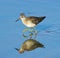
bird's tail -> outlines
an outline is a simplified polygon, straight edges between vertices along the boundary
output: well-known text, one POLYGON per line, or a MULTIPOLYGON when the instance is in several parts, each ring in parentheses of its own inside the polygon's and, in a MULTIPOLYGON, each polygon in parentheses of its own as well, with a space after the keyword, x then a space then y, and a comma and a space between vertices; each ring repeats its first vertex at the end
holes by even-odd
POLYGON ((41 42, 40 44, 39 42, 38 47, 43 48, 45 48, 43 44, 41 42))
POLYGON ((39 19, 40 22, 44 20, 46 17, 47 16, 44 16, 40 17, 40 21, 39 19))

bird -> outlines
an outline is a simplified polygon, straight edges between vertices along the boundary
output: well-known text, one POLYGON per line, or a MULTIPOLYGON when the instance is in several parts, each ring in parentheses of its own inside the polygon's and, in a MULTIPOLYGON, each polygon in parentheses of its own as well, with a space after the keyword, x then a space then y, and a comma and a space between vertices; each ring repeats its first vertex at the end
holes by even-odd
POLYGON ((36 40, 32 39, 28 39, 24 41, 21 47, 22 48, 17 49, 19 48, 15 48, 20 54, 24 53, 26 51, 31 51, 37 48, 45 48, 44 45, 36 40))
POLYGON ((28 16, 28 17, 24 15, 26 14, 22 13, 21 13, 19 17, 20 18, 16 20, 16 22, 20 20, 21 20, 23 24, 27 27, 35 28, 33 27, 38 26, 36 25, 43 21, 46 17, 46 16, 37 17, 35 16, 28 16))

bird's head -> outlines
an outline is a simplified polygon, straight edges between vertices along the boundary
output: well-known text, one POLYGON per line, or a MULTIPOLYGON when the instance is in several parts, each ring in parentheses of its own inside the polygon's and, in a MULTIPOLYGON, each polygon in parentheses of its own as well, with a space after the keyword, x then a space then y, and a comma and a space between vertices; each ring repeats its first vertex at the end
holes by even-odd
POLYGON ((24 49, 22 47, 21 49, 15 48, 15 51, 16 49, 19 53, 23 54, 21 53, 24 53, 24 49))
POLYGON ((20 20, 25 19, 25 17, 24 13, 21 13, 19 17, 16 21, 16 22, 20 20))

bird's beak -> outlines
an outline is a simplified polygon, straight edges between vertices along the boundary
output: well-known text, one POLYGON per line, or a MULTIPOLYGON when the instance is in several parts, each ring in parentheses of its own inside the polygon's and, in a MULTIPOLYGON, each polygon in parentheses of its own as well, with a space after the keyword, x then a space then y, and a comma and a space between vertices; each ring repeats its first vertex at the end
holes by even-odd
POLYGON ((20 18, 19 17, 16 21, 16 22, 19 21, 20 18))
POLYGON ((16 47, 15 50, 19 51, 18 47, 17 49, 16 47))

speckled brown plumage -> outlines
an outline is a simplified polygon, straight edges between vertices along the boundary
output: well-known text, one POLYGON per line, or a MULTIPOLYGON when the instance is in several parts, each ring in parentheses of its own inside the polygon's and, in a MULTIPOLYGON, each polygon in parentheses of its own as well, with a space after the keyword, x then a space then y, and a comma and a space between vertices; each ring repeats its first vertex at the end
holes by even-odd
MULTIPOLYGON (((21 13, 19 18, 25 26, 30 27, 34 27, 41 22, 47 17, 45 16, 38 17, 34 16, 27 16, 29 17, 26 16, 22 13, 21 13)), ((16 21, 18 21, 17 19, 16 21)))
POLYGON ((31 20, 32 22, 33 23, 37 25, 39 23, 44 20, 45 17, 46 19, 46 16, 38 17, 31 16, 26 18, 28 19, 26 20, 31 20))

